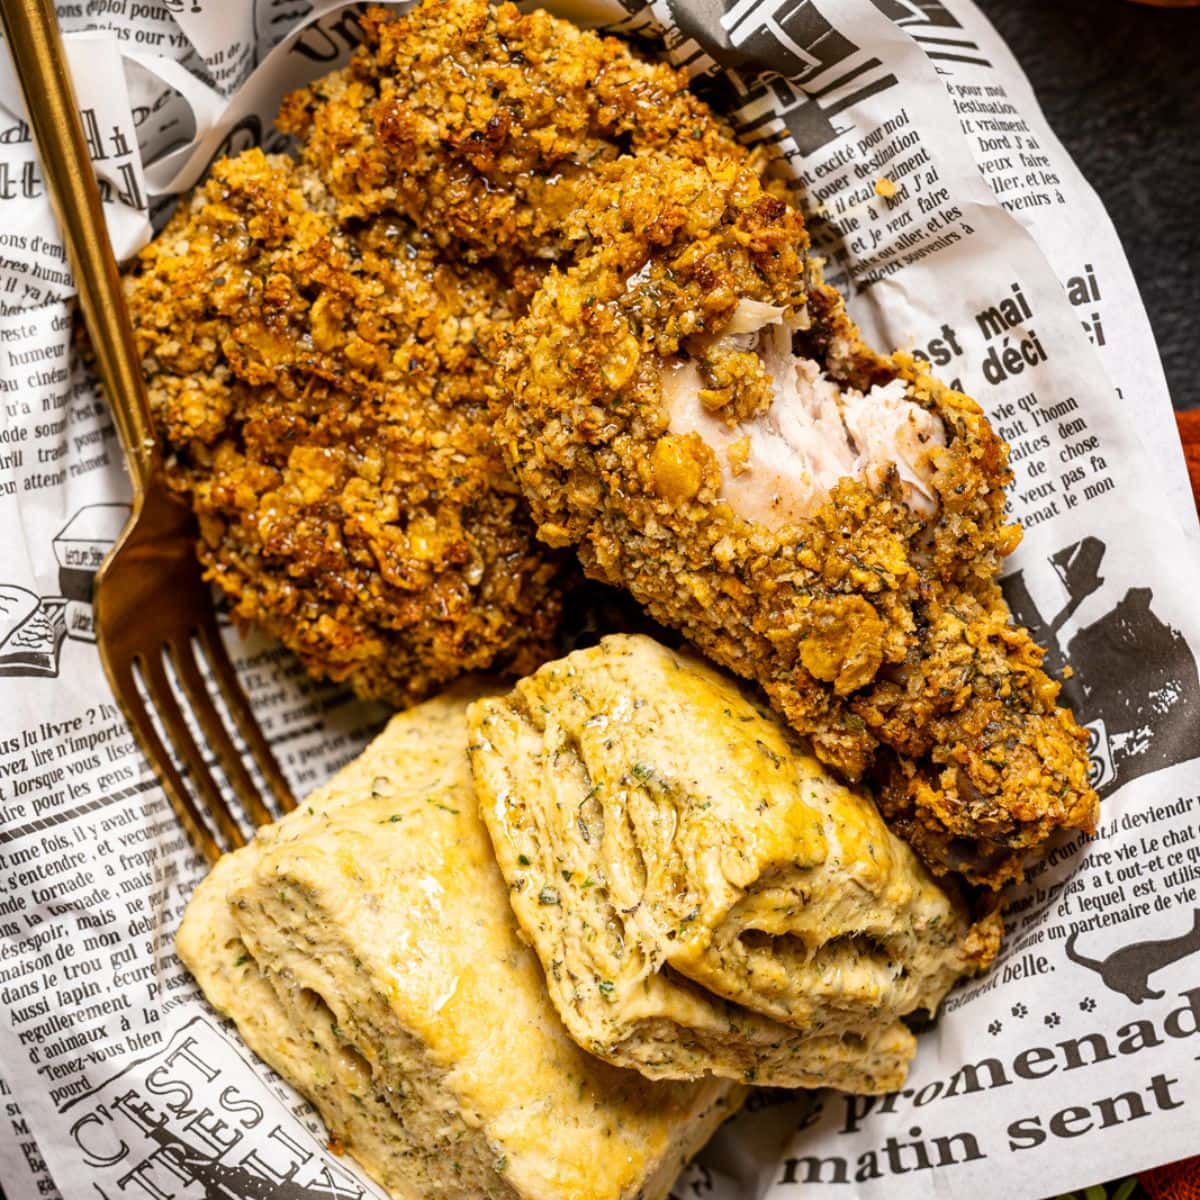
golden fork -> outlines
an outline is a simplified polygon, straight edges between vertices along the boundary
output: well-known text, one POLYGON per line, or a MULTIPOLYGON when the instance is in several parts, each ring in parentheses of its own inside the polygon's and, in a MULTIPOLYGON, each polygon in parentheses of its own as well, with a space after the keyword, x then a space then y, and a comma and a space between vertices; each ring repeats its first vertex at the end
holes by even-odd
POLYGON ((186 720, 179 693, 255 827, 274 819, 229 732, 200 669, 197 652, 206 660, 225 704, 281 810, 290 811, 296 804, 227 658, 194 550, 195 528, 193 516, 168 491, 128 312, 51 0, 0 0, 0 13, 41 158, 50 199, 64 238, 100 375, 126 457, 133 490, 132 516, 97 575, 93 600, 98 644, 105 671, 118 701, 182 825, 210 863, 247 839, 186 720), (167 751, 138 685, 138 676, 168 739, 187 768, 187 781, 167 751), (168 663, 179 687, 172 686, 168 663))

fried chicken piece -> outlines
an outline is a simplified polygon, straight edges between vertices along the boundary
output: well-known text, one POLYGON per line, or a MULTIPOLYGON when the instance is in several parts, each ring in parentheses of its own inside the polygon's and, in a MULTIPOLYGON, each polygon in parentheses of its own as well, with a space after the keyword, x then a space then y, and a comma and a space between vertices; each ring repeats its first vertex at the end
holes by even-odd
POLYGON ((494 443, 486 410, 499 333, 515 316, 507 282, 485 267, 467 271, 441 260, 428 240, 390 214, 351 224, 339 219, 334 202, 311 169, 254 150, 222 163, 135 262, 127 292, 156 419, 167 445, 169 481, 195 508, 200 524, 199 556, 208 574, 232 600, 235 616, 263 627, 296 652, 311 673, 349 682, 360 695, 406 704, 467 670, 501 666, 523 674, 549 655, 560 609, 556 557, 537 545, 528 513, 494 443))
POLYGON ((577 223, 596 249, 568 272, 551 274, 514 332, 506 358, 507 394, 497 410, 499 436, 546 542, 575 546, 590 575, 627 587, 655 619, 680 630, 718 662, 759 683, 793 726, 810 738, 819 756, 853 780, 877 762, 887 779, 880 806, 935 871, 955 871, 992 888, 1021 876, 1024 859, 1059 828, 1092 829, 1097 813, 1083 734, 1068 711, 1055 705, 1058 686, 1039 669, 1042 653, 1009 616, 995 580, 1000 562, 1019 542, 1019 528, 1003 523, 1006 450, 974 401, 932 379, 909 355, 880 356, 863 345, 839 298, 806 260, 807 238, 800 213, 764 191, 753 172, 730 160, 696 164, 652 154, 606 167, 577 223))
POLYGON ((371 8, 363 19, 365 40, 348 66, 287 97, 277 123, 302 141, 304 159, 318 170, 345 215, 367 217, 386 211, 402 211, 437 239, 439 246, 468 260, 495 257, 528 278, 529 261, 560 257, 572 248, 563 226, 589 190, 596 167, 633 151, 657 148, 696 162, 712 157, 747 159, 727 124, 688 91, 684 73, 636 58, 625 43, 584 31, 541 10, 522 16, 513 4, 491 5, 484 0, 429 0, 399 19, 385 8, 371 8))
POLYGON ((477 0, 433 0, 399 19, 382 7, 364 14, 365 42, 350 66, 287 98, 278 123, 303 143, 300 164, 252 153, 225 164, 134 267, 130 296, 158 420, 172 452, 171 483, 189 496, 202 522, 201 558, 243 618, 261 624, 300 654, 310 672, 350 681, 360 694, 409 703, 464 670, 498 665, 524 672, 545 658, 561 605, 554 556, 538 547, 520 496, 492 443, 485 413, 498 332, 518 314, 544 275, 547 259, 573 250, 587 232, 571 222, 596 167, 641 147, 667 147, 690 159, 712 156, 751 161, 725 124, 688 92, 682 73, 637 59, 622 43, 586 33, 541 11, 527 16, 477 0))

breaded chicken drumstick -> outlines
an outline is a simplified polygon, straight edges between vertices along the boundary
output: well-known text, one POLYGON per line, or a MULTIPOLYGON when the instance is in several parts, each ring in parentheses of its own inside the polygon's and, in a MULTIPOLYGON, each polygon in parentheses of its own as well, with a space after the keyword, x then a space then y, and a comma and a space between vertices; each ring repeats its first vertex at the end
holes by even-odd
POLYGON ((959 871, 975 883, 996 886, 1020 876, 1025 857, 1060 828, 1092 829, 1097 810, 1082 730, 1055 701, 1059 686, 1040 669, 1042 651, 1012 621, 996 581, 999 563, 1018 543, 1019 529, 1003 521, 1006 451, 975 402, 935 381, 907 355, 881 356, 864 347, 839 298, 807 262, 803 218, 733 160, 693 164, 653 154, 607 167, 574 234, 595 250, 570 271, 550 275, 512 335, 498 432, 546 542, 576 546, 588 573, 628 588, 654 618, 683 632, 714 659, 763 686, 777 707, 825 760, 853 780, 876 766, 881 811, 936 871, 959 871))

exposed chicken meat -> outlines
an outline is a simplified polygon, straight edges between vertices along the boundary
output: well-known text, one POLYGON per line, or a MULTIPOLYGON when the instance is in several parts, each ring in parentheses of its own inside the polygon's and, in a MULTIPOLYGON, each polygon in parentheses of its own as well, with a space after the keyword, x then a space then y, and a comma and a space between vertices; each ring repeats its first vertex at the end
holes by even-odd
POLYGON ((947 445, 940 418, 908 399, 902 378, 871 386, 865 394, 854 387, 840 388, 813 359, 794 356, 791 345, 795 324, 784 320, 784 308, 744 298, 739 301, 720 339, 706 339, 705 352, 724 349, 756 353, 770 379, 772 401, 766 409, 741 421, 724 420, 721 408, 713 412, 703 401, 704 382, 698 361, 687 352, 663 365, 662 386, 671 435, 697 434, 716 455, 722 475, 720 493, 739 517, 775 529, 811 516, 842 478, 859 478, 879 492, 894 471, 901 482, 903 501, 921 516, 931 516, 937 509, 932 451, 947 445))

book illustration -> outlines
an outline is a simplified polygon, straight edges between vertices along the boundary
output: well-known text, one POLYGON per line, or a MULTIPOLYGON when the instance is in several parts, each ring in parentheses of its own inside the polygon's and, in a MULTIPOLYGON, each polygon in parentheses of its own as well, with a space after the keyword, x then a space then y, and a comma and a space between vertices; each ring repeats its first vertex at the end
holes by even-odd
POLYGON ((66 634, 65 612, 67 601, 60 597, 38 597, 32 592, 16 585, 0 584, 0 676, 57 677, 60 647, 66 634))
POLYGON ((34 613, 38 606, 38 597, 26 589, 13 585, 0 584, 0 646, 34 613))
POLYGON ((0 583, 0 677, 57 677, 64 638, 95 643, 92 594, 96 573, 124 527, 130 513, 129 504, 101 503, 79 508, 52 540, 52 548, 58 567, 58 594, 43 596, 19 584, 0 583))
POLYGON ((53 539, 52 548, 59 567, 59 579, 62 595, 89 604, 95 575, 105 557, 119 536, 130 514, 130 506, 122 503, 104 503, 86 506, 77 511, 53 539))
POLYGON ((76 512, 53 539, 52 546, 59 569, 59 590, 67 602, 65 616, 66 635, 76 640, 95 642, 91 600, 96 573, 126 524, 130 514, 130 506, 122 503, 102 503, 85 506, 76 512))

